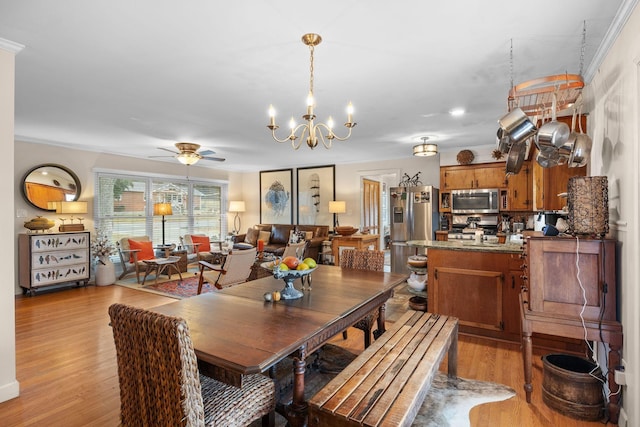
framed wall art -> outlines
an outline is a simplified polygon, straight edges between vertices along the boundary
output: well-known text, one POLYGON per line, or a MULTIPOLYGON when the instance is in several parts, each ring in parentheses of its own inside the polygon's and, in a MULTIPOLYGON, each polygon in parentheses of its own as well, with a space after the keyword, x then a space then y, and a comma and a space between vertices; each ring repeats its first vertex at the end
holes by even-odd
POLYGON ((298 224, 305 225, 333 225, 333 214, 329 213, 328 206, 330 201, 335 200, 335 165, 326 165, 322 166, 299 168, 297 170, 297 199, 298 207, 297 218, 298 224))
POLYGON ((260 171, 260 222, 268 224, 293 224, 293 206, 292 197, 293 169, 282 169, 282 170, 260 171))

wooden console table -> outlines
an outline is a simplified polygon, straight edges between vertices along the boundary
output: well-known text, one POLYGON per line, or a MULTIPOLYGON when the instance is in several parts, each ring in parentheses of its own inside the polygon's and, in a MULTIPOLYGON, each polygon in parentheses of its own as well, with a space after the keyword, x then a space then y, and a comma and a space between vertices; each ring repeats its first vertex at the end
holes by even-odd
POLYGON ((620 365, 620 354, 623 340, 622 326, 616 319, 616 289, 615 260, 616 245, 614 240, 603 240, 566 238, 530 237, 525 242, 525 281, 520 298, 523 344, 526 401, 531 403, 532 383, 532 333, 542 333, 562 337, 604 342, 609 344, 608 365, 608 381, 610 393, 608 407, 610 422, 617 424, 619 413, 619 396, 614 374, 615 368, 620 365), (576 260, 579 266, 579 282, 576 260), (584 319, 584 326, 580 316, 581 312, 584 319))
POLYGON ((334 257, 334 265, 340 265, 340 258, 339 260, 340 252, 340 247, 347 247, 361 250, 366 249, 371 245, 373 245, 374 249, 378 249, 379 235, 375 234, 370 234, 366 235, 355 235, 345 236, 337 235, 332 238, 332 253, 334 257))

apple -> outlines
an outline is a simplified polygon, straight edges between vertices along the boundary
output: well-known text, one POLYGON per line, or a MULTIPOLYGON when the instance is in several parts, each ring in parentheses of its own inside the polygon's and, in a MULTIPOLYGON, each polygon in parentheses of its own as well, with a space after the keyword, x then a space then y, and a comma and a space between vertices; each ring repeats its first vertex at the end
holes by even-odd
POLYGON ((312 258, 308 258, 310 257, 304 259, 303 263, 309 266, 309 268, 315 268, 317 265, 316 261, 312 258))
POLYGON ((296 270, 308 270, 310 268, 309 265, 303 262, 301 264, 300 262, 296 268, 296 270))
POLYGON ((286 256, 282 261, 283 265, 284 264, 288 266, 290 270, 295 270, 300 262, 299 259, 293 256, 286 256))

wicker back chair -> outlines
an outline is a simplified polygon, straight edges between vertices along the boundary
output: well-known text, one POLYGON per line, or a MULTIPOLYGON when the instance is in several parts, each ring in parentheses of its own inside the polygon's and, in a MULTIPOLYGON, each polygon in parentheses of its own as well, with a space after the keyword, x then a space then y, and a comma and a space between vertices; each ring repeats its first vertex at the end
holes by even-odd
POLYGON ((223 265, 215 265, 205 261, 199 261, 200 269, 200 276, 198 285, 197 294, 200 294, 205 280, 220 289, 247 281, 251 272, 251 268, 256 259, 256 248, 244 250, 237 250, 229 253, 226 257, 223 265))
POLYGON ((262 425, 273 425, 275 418, 275 389, 273 381, 263 375, 249 375, 244 378, 242 388, 231 386, 199 374, 196 356, 192 344, 187 323, 184 319, 168 316, 121 304, 112 304, 109 309, 117 356, 121 406, 121 423, 126 426, 131 425, 150 426, 154 425, 171 426, 244 426, 262 417, 262 425))
MULTIPOLYGON (((366 250, 344 249, 340 255, 340 267, 354 269, 376 271, 384 271, 384 252, 379 250, 366 250)), ((352 326, 359 329, 364 332, 364 347, 367 348, 371 343, 371 335, 373 324, 377 321, 379 313, 378 310, 374 310, 352 326)), ((346 340, 347 335, 346 331, 342 334, 346 340)))

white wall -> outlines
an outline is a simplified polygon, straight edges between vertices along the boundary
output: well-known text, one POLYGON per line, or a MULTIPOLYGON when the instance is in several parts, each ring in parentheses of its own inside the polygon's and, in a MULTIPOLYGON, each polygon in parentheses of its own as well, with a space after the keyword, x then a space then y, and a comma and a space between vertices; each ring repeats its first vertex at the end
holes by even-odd
MULTIPOLYGON (((5 209, 0 209, 0 223, 5 224, 0 230, 0 241, 5 242, 5 256, 0 258, 0 267, 6 280, 0 284, 0 348, 0 402, 8 400, 19 395, 19 384, 16 377, 15 339, 15 312, 13 279, 15 275, 14 262, 14 255, 17 245, 9 243, 17 241, 11 228, 6 224, 11 224, 14 206, 14 200, 5 200, 5 209)), ((0 187, 5 194, 11 194, 14 187, 13 141, 14 129, 14 108, 15 54, 0 47, 0 102, 0 144, 3 154, 0 158, 0 187)))
POLYGON ((623 358, 627 363, 627 386, 623 388, 623 405, 629 419, 629 426, 640 426, 640 408, 637 404, 640 400, 640 312, 638 308, 640 301, 640 288, 637 281, 640 276, 640 211, 639 207, 640 191, 639 177, 640 151, 638 147, 640 130, 640 8, 636 7, 584 93, 589 113, 589 134, 594 139, 591 157, 590 176, 608 176, 609 191, 610 222, 613 234, 620 241, 618 284, 619 313, 624 335, 623 358))

